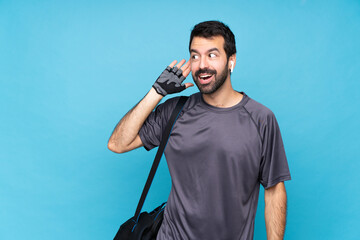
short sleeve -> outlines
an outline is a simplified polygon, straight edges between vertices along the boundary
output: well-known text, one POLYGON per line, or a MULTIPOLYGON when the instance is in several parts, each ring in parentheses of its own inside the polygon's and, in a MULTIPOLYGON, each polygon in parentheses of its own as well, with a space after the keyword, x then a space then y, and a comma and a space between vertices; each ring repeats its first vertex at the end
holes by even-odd
POLYGON ((152 111, 145 121, 139 132, 140 139, 141 139, 145 149, 148 151, 155 147, 159 146, 161 141, 162 135, 168 121, 172 112, 176 105, 177 101, 179 97, 169 99, 163 103, 158 105, 153 112, 152 111))
POLYGON ((269 188, 279 183, 287 180, 291 180, 291 178, 287 160, 279 126, 274 114, 270 111, 266 116, 266 118, 263 123, 260 131, 263 137, 262 140, 262 152, 260 165, 260 169, 259 180, 265 189, 269 188))

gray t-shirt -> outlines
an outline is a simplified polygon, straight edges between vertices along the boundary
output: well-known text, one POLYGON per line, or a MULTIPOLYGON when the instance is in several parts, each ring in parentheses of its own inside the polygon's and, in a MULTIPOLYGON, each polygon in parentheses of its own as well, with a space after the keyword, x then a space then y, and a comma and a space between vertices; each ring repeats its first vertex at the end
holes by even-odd
MULTIPOLYGON (((156 239, 165 240, 175 239, 180 240, 192 239, 197 240, 253 239, 254 229, 254 223, 258 200, 260 183, 266 189, 282 181, 290 180, 291 178, 280 131, 276 118, 271 110, 247 96, 243 91, 243 99, 235 106, 228 108, 220 108, 209 105, 203 99, 200 93, 191 95, 179 116, 173 128, 165 150, 165 154, 172 181, 171 190, 164 213, 164 219, 156 239)), ((140 130, 139 134, 145 148, 149 150, 159 145, 167 122, 179 98, 175 97, 159 105, 149 116, 140 130)))

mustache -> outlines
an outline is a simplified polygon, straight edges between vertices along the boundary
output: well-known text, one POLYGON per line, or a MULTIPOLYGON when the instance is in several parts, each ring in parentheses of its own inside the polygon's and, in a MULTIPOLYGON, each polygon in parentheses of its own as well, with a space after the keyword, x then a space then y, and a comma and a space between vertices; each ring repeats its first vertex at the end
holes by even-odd
POLYGON ((201 74, 205 73, 214 75, 218 72, 216 70, 212 70, 207 68, 203 69, 199 69, 199 70, 195 72, 195 76, 197 77, 201 74))

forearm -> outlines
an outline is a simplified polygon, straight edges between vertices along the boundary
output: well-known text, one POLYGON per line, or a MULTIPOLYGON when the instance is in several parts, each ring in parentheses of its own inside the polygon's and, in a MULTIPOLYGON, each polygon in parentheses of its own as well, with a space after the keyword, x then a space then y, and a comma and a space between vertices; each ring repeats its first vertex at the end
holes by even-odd
POLYGON ((142 146, 142 142, 138 134, 142 126, 147 118, 163 97, 168 94, 177 93, 183 91, 184 89, 194 85, 190 83, 181 84, 191 71, 189 61, 185 64, 186 60, 182 59, 176 66, 174 65, 178 62, 175 60, 166 68, 158 78, 151 89, 143 99, 121 119, 115 128, 108 142, 108 148, 112 151, 119 153, 129 151, 138 147, 142 146))
POLYGON ((285 187, 283 181, 275 186, 265 191, 265 217, 267 236, 267 240, 279 240, 284 238, 285 229, 286 221, 286 217, 287 199, 285 187))
POLYGON ((117 152, 121 152, 134 141, 137 136, 140 129, 149 115, 161 100, 163 97, 154 90, 154 88, 152 88, 143 99, 122 118, 117 125, 114 130, 109 140, 108 144, 108 148, 113 151, 117 152))

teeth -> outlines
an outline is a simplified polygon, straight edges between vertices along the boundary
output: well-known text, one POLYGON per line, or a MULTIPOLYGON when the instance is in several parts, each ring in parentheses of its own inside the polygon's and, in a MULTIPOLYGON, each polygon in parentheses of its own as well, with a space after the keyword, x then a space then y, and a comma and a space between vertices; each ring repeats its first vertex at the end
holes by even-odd
POLYGON ((200 76, 200 78, 204 78, 212 76, 210 75, 204 75, 200 76))

